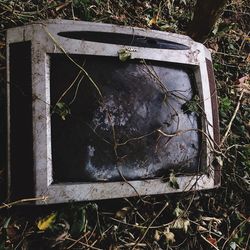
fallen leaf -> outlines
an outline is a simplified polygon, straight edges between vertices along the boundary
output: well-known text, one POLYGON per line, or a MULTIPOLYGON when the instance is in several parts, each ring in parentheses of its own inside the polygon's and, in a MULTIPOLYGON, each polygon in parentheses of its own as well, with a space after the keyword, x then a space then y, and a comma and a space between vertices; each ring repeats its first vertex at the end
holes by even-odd
POLYGON ((125 207, 120 210, 116 212, 115 217, 116 218, 122 220, 124 219, 131 208, 129 207, 125 207))
POLYGON ((174 32, 175 32, 177 28, 175 25, 171 25, 165 24, 163 25, 161 25, 160 28, 161 31, 174 32))
POLYGON ((5 48, 6 47, 6 43, 2 42, 0 42, 0 49, 5 48))
POLYGON ((217 241, 214 237, 213 239, 211 236, 206 238, 208 242, 209 241, 211 244, 212 245, 216 247, 217 247, 217 241))
POLYGON ((160 238, 160 234, 158 230, 155 231, 154 239, 157 241, 159 241, 161 237, 160 238))
POLYGON ((156 15, 148 22, 148 26, 153 27, 151 26, 156 26, 157 24, 158 18, 158 14, 156 15))
POLYGON ((236 242, 231 242, 229 246, 231 246, 229 247, 234 250, 238 247, 237 246, 236 242))
POLYGON ((129 59, 131 58, 131 53, 128 49, 124 48, 118 51, 119 60, 123 62, 124 62, 129 59))
POLYGON ((78 209, 74 212, 73 218, 74 217, 73 221, 70 227, 70 234, 73 236, 79 236, 81 233, 86 231, 86 229, 88 221, 86 215, 86 208, 84 207, 82 207, 78 209))
POLYGON ((51 227, 54 223, 56 219, 57 214, 55 213, 51 213, 50 215, 44 218, 39 220, 37 224, 38 229, 42 231, 44 231, 51 227))
POLYGON ((246 122, 244 122, 245 125, 249 133, 250 133, 250 121, 246 122))
POLYGON ((245 75, 247 76, 242 77, 236 81, 236 90, 240 92, 243 91, 248 94, 250 94, 250 77, 249 75, 245 75))
POLYGON ((60 10, 65 8, 66 7, 70 4, 70 2, 66 2, 62 4, 61 4, 55 8, 56 12, 60 11, 60 10))
POLYGON ((249 53, 246 60, 247 63, 250 63, 250 53, 249 53))
POLYGON ((68 237, 69 237, 69 233, 67 232, 62 232, 60 235, 55 238, 55 241, 57 244, 63 241, 68 237))
POLYGON ((112 15, 111 18, 119 22, 124 22, 126 20, 126 16, 124 15, 116 16, 118 15, 112 15))
POLYGON ((9 218, 5 219, 2 227, 5 229, 7 229, 11 220, 11 217, 7 217, 9 218))
POLYGON ((197 231, 201 232, 205 232, 209 230, 208 229, 204 227, 199 225, 198 227, 197 225, 197 231))
POLYGON ((188 229, 188 228, 190 225, 190 224, 189 220, 181 218, 177 218, 172 226, 172 228, 179 229, 183 229, 186 233, 188 229))
POLYGON ((168 243, 174 243, 175 241, 175 237, 174 233, 172 233, 169 229, 168 227, 167 230, 163 232, 163 236, 164 235, 167 242, 168 243))
POLYGON ((177 178, 176 178, 174 173, 171 173, 169 179, 169 184, 172 188, 177 189, 179 189, 179 185, 177 181, 177 178))
POLYGON ((218 223, 219 225, 222 221, 222 219, 214 218, 216 217, 210 217, 204 216, 200 218, 205 221, 210 221, 208 222, 213 221, 214 221, 218 223))
POLYGON ((118 250, 119 249, 117 245, 113 245, 113 244, 109 246, 108 250, 118 250))
POLYGON ((220 167, 223 167, 223 161, 221 156, 216 156, 215 158, 220 167))
POLYGON ((214 42, 212 42, 208 44, 209 48, 210 48, 214 51, 217 52, 219 48, 219 47, 218 43, 214 42))
POLYGON ((57 104, 56 102, 55 108, 54 106, 53 112, 57 114, 64 120, 66 119, 66 115, 67 117, 70 113, 71 115, 71 111, 69 107, 66 103, 62 102, 58 102, 57 104))
POLYGON ((6 227, 6 232, 9 240, 14 241, 19 239, 20 237, 20 227, 14 224, 10 225, 9 225, 7 229, 6 227))
POLYGON ((177 205, 173 213, 176 217, 178 217, 182 215, 183 215, 184 211, 179 207, 179 203, 177 203, 177 205))

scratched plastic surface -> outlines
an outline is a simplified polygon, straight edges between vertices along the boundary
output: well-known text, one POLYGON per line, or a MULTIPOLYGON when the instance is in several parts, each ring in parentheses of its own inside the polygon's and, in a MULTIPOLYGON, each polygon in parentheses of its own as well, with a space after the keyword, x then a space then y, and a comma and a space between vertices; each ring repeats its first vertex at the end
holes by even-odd
POLYGON ((83 66, 101 90, 102 98, 96 88, 86 75, 81 74, 76 82, 72 84, 80 69, 63 55, 54 54, 50 57, 51 67, 50 77, 51 85, 51 103, 53 107, 61 96, 65 94, 60 102, 66 103, 69 107, 70 113, 64 121, 57 113, 52 113, 52 147, 53 177, 55 182, 80 181, 86 182, 97 181, 137 180, 162 177, 173 170, 177 173, 193 173, 198 171, 200 159, 200 136, 197 130, 200 121, 194 113, 185 113, 182 108, 195 94, 193 87, 195 85, 191 71, 183 67, 170 65, 158 62, 144 62, 132 60, 121 62, 116 58, 85 56, 72 56, 77 63, 83 66), (71 84, 71 88, 65 92, 71 84))

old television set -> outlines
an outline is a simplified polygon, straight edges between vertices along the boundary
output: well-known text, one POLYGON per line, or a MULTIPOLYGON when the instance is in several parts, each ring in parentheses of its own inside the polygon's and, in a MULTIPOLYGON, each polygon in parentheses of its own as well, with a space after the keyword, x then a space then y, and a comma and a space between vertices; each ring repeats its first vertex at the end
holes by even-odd
MULTIPOLYGON (((214 188, 220 185, 220 169, 214 162, 214 151, 219 143, 219 132, 217 99, 210 52, 205 47, 186 36, 153 30, 120 26, 108 24, 65 20, 48 20, 10 29, 7 32, 8 133, 8 192, 11 199, 38 197, 47 197, 47 203, 94 200, 189 191, 214 188), (176 177, 177 186, 170 185, 169 176, 176 177)), ((35 204, 44 203, 38 199, 35 204)))

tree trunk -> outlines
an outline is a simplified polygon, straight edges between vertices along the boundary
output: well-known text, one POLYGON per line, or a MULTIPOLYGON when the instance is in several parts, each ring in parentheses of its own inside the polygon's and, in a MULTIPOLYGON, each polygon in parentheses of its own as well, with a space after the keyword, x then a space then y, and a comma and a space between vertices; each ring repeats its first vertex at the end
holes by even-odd
POLYGON ((188 31, 188 35, 194 39, 195 41, 204 42, 207 37, 211 31, 216 21, 220 15, 227 1, 228 0, 197 0, 197 2, 195 8, 193 20, 191 22, 188 31))

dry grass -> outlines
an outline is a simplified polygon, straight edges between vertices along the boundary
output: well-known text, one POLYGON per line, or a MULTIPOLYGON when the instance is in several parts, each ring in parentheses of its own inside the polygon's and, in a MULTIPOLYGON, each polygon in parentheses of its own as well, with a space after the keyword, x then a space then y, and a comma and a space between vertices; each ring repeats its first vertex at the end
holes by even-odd
MULTIPOLYGON (((244 78, 250 71, 250 39, 249 34, 250 8, 247 0, 236 1, 231 0, 206 43, 212 51, 220 103, 221 132, 224 139, 221 148, 223 155, 223 175, 222 186, 217 190, 151 197, 123 199, 93 203, 83 203, 31 208, 27 207, 16 207, 0 206, 0 249, 148 249, 249 249, 249 232, 250 152, 250 135, 249 78, 244 78), (56 218, 44 232, 37 227, 37 220, 42 217, 46 223, 46 216, 56 212, 56 218)), ((40 19, 59 18, 104 22, 143 27, 147 27, 153 23, 154 28, 168 31, 184 33, 191 18, 194 1, 128 1, 105 0, 43 1, 38 0, 12 1, 0 0, 1 29, 0 34, 0 57, 1 107, 4 111, 5 87, 5 29, 40 19)), ((6 160, 4 154, 1 154, 0 183, 4 184, 4 167, 6 160)), ((1 137, 5 138, 5 124, 1 118, 1 137)))

